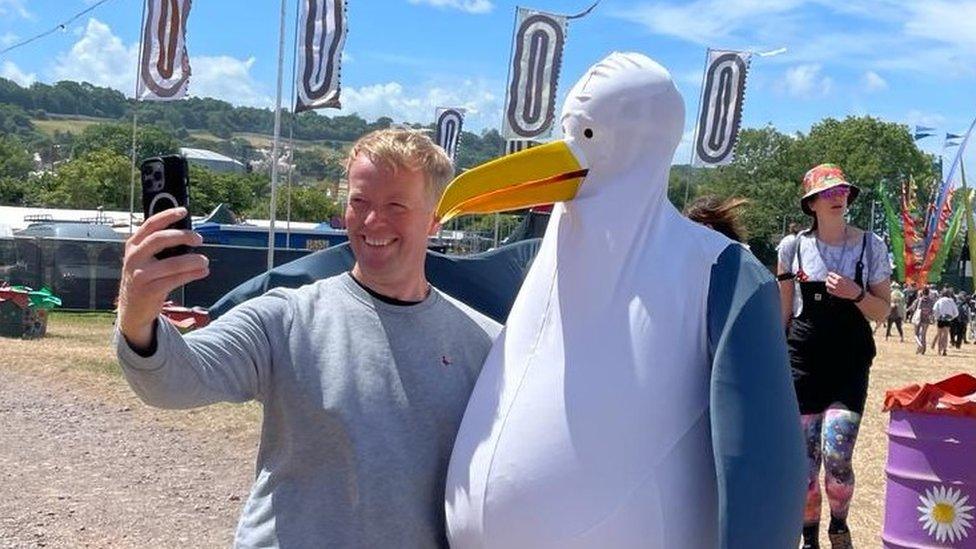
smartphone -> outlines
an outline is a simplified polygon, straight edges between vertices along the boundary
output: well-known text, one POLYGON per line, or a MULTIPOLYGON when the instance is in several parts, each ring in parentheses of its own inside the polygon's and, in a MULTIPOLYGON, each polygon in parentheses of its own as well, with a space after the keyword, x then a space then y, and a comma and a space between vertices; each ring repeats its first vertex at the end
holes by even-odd
MULTIPOLYGON (((182 155, 169 155, 145 159, 140 166, 142 186, 143 213, 146 219, 157 213, 171 208, 184 207, 189 209, 189 172, 186 160, 182 155)), ((166 249, 156 254, 157 260, 188 253, 192 249, 184 244, 166 249)), ((189 215, 172 224, 168 228, 187 230, 193 229, 189 215)))

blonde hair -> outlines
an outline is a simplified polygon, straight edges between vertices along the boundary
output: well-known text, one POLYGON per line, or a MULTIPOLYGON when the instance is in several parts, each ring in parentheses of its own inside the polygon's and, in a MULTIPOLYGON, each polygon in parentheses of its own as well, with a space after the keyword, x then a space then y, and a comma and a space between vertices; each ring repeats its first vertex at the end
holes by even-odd
POLYGON ((355 142, 348 154, 345 165, 346 175, 354 160, 361 154, 365 154, 373 164, 396 173, 399 169, 418 170, 424 174, 428 193, 434 203, 438 201, 455 173, 453 163, 443 148, 434 143, 432 139, 421 131, 398 128, 391 128, 374 131, 363 136, 355 142))

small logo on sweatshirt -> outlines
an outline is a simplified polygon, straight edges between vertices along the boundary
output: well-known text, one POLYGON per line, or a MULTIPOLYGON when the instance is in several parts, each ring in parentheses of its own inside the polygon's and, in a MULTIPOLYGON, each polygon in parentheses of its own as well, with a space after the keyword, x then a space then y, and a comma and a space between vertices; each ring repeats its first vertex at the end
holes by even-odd
POLYGON ((453 363, 452 358, 446 355, 442 355, 441 359, 442 365, 447 366, 451 365, 453 363))

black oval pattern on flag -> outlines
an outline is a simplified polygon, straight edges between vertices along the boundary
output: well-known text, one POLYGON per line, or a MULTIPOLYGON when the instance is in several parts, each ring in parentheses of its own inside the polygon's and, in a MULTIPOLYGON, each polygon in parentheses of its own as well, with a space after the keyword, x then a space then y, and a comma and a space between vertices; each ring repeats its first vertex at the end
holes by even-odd
POLYGON ((457 109, 445 109, 439 116, 436 122, 436 141, 447 153, 449 157, 453 160, 455 157, 463 120, 463 116, 457 109))
POLYGON ((520 136, 528 138, 539 136, 550 130, 554 119, 556 87, 565 37, 563 27, 558 21, 544 14, 536 14, 525 18, 516 33, 509 93, 509 102, 506 112, 507 121, 513 132, 520 136), (523 59, 527 70, 522 71, 523 59))
POLYGON ((301 33, 301 64, 302 70, 299 81, 300 93, 295 111, 299 112, 321 107, 340 107, 338 92, 339 53, 345 38, 345 0, 302 0, 305 4, 307 12, 303 22, 304 27, 301 33), (331 26, 333 33, 326 32, 331 26))
POLYGON ((697 156, 705 163, 714 164, 721 162, 733 153, 741 117, 741 108, 745 85, 747 66, 740 56, 734 53, 726 53, 716 58, 710 65, 706 73, 702 98, 703 103, 697 130, 697 139, 695 144, 697 156))

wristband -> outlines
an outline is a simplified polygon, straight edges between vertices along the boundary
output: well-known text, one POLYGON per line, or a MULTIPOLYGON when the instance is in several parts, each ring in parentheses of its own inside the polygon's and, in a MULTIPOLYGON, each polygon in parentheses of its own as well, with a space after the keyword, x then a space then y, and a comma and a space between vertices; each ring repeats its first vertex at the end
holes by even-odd
POLYGON ((859 303, 863 300, 866 295, 866 290, 862 287, 860 292, 857 297, 852 301, 855 303, 859 303))

